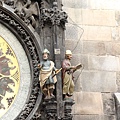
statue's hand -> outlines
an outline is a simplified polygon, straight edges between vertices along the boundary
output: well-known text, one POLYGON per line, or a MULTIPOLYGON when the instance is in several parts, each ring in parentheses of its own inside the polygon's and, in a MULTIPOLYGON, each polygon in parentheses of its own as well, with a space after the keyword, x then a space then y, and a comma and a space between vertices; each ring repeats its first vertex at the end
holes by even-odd
POLYGON ((41 66, 42 65, 38 64, 38 68, 41 68, 41 66))
POLYGON ((72 70, 76 69, 76 66, 71 66, 71 69, 74 69, 72 70))

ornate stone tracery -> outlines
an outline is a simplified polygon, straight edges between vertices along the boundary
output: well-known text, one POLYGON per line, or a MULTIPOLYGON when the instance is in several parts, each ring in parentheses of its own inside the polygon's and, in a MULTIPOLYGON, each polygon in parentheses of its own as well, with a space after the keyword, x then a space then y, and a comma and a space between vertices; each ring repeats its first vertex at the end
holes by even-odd
MULTIPOLYGON (((34 36, 32 36, 32 33, 21 24, 20 21, 18 22, 15 17, 15 15, 13 19, 11 16, 10 16, 8 11, 2 7, 0 7, 0 22, 6 26, 16 34, 17 38, 19 38, 19 39, 22 45, 23 44, 24 44, 24 48, 26 52, 27 53, 31 68, 32 82, 33 84, 29 99, 30 100, 26 103, 25 107, 18 117, 17 116, 16 120, 24 120, 28 117, 32 118, 31 117, 30 114, 36 105, 35 105, 38 99, 39 99, 39 103, 41 98, 40 96, 42 96, 38 93, 40 92, 39 86, 38 75, 39 73, 37 67, 38 64, 40 59, 39 57, 37 44, 36 44, 34 40, 35 40, 34 36)), ((37 40, 36 41, 37 43, 37 40)))
POLYGON ((65 26, 65 24, 67 21, 67 17, 68 17, 66 13, 67 12, 65 12, 62 10, 58 9, 57 2, 54 2, 53 4, 53 8, 49 8, 49 9, 42 7, 41 8, 41 20, 42 26, 44 26, 46 22, 51 22, 53 26, 54 25, 60 25, 65 26))

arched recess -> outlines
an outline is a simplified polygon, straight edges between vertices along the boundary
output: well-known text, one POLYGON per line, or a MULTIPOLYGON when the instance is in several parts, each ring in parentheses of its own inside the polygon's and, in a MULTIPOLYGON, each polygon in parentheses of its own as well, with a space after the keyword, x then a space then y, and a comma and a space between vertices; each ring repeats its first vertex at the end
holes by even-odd
POLYGON ((24 106, 24 107, 15 118, 15 120, 28 120, 32 119, 33 116, 38 108, 40 103, 41 103, 42 95, 39 86, 39 81, 38 76, 39 78, 39 72, 37 68, 37 66, 40 61, 40 57, 41 51, 39 45, 37 41, 38 41, 36 37, 34 35, 22 20, 13 13, 7 9, 1 6, 0 7, 0 23, 2 24, 12 32, 16 37, 19 41, 21 45, 22 45, 25 52, 27 56, 29 62, 31 78, 31 87, 29 87, 30 91, 29 95, 24 106))

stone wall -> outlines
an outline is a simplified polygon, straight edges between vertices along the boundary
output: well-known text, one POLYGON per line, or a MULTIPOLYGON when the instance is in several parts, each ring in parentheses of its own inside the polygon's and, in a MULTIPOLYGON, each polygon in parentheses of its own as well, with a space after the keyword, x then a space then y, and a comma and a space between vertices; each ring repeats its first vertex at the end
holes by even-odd
POLYGON ((74 120, 116 120, 115 111, 115 102, 113 93, 120 91, 120 33, 120 0, 62 0, 63 6, 63 10, 67 12, 68 16, 68 22, 66 25, 66 49, 72 50, 73 54, 72 64, 75 65, 81 62, 85 66, 81 74, 81 70, 75 73, 75 91, 73 97, 76 103, 73 107, 74 120))

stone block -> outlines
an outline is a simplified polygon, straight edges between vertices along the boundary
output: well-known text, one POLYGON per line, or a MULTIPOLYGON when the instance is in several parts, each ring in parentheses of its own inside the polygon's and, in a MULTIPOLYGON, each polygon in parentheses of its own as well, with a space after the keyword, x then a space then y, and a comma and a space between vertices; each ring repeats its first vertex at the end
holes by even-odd
POLYGON ((101 118, 104 118, 99 115, 74 115, 73 118, 73 120, 104 120, 101 118))
MULTIPOLYGON (((106 54, 114 56, 119 55, 120 55, 120 43, 118 42, 106 42, 105 45, 106 50, 106 54)), ((117 38, 117 40, 118 40, 118 39, 117 38)))
POLYGON ((82 86, 81 79, 79 79, 80 76, 82 71, 78 70, 80 71, 76 71, 74 74, 74 82, 75 86, 74 90, 75 92, 79 92, 82 91, 82 86))
POLYGON ((73 53, 72 57, 73 55, 71 62, 71 64, 75 66, 76 65, 80 63, 84 66, 84 70, 88 70, 88 55, 82 54, 76 54, 73 53))
POLYGON ((115 56, 116 54, 113 47, 113 42, 105 42, 106 54, 109 55, 115 56))
POLYGON ((115 115, 116 114, 115 111, 116 113, 115 108, 115 102, 114 97, 112 93, 103 93, 102 96, 103 100, 103 104, 104 114, 110 116, 111 115, 115 115))
POLYGON ((116 120, 116 116, 114 115, 106 116, 108 115, 74 115, 73 118, 73 120, 116 120))
POLYGON ((65 32, 66 36, 66 40, 73 40, 77 41, 79 39, 79 35, 78 31, 79 33, 78 29, 79 29, 77 26, 73 25, 67 25, 66 28, 67 28, 65 32))
POLYGON ((99 42, 95 41, 97 42, 91 41, 84 41, 83 44, 83 48, 82 53, 85 54, 90 54, 101 55, 105 55, 106 53, 105 43, 103 42, 97 41, 99 42))
POLYGON ((73 53, 71 61, 71 64, 75 66, 76 65, 80 63, 81 63, 82 57, 81 59, 82 56, 78 53, 79 54, 74 54, 74 51, 73 53))
POLYGON ((111 35, 111 27, 101 26, 82 26, 84 30, 84 32, 81 39, 86 40, 92 40, 99 41, 97 40, 102 41, 111 41, 112 40, 111 35))
POLYGON ((120 43, 113 43, 112 45, 114 46, 112 47, 115 55, 120 55, 120 43))
POLYGON ((116 115, 104 115, 104 118, 100 120, 116 120, 116 115))
POLYGON ((62 0, 63 5, 67 7, 74 8, 85 8, 83 9, 89 8, 88 4, 89 6, 88 1, 89 0, 74 0, 76 1, 70 0, 62 0))
MULTIPOLYGON (((66 7, 64 6, 63 10, 67 13, 68 17, 68 21, 71 23, 73 23, 74 20, 75 24, 77 19, 75 12, 76 13, 74 8, 66 7)), ((80 16, 79 21, 83 22, 82 21, 81 17, 80 16)), ((66 23, 66 25, 67 25, 67 24, 66 23)))
POLYGON ((75 0, 77 1, 69 0, 62 0, 62 2, 64 6, 74 8, 72 7, 76 8, 91 9, 96 9, 109 10, 113 10, 116 9, 114 10, 119 10, 120 2, 119 0, 75 0))
POLYGON ((73 114, 78 114, 76 115, 81 114, 86 115, 90 114, 94 115, 98 114, 99 115, 103 114, 103 110, 102 99, 101 93, 99 93, 93 92, 95 93, 89 92, 74 92, 73 98, 75 101, 75 105, 73 105, 73 114))
POLYGON ((116 81, 118 89, 117 92, 120 92, 120 72, 117 72, 116 75, 116 81))
POLYGON ((112 39, 116 41, 119 41, 120 39, 119 31, 119 27, 112 27, 112 32, 111 30, 112 34, 112 39))
POLYGON ((82 16, 81 16, 83 21, 83 25, 93 25, 108 26, 115 26, 116 25, 115 14, 114 10, 99 10, 87 9, 83 9, 82 12, 82 16))
POLYGON ((96 9, 109 10, 114 10, 119 9, 120 1, 118 0, 88 0, 90 5, 91 10, 92 9, 96 9))
POLYGON ((102 71, 104 72, 96 71, 83 71, 80 77, 82 88, 83 91, 87 91, 98 92, 115 92, 117 91, 116 76, 116 72, 108 72, 102 71))
POLYGON ((78 44, 76 41, 72 40, 67 40, 65 41, 65 45, 66 51, 68 49, 72 51, 73 54, 80 54, 82 50, 82 44, 81 40, 78 44))
POLYGON ((119 57, 113 56, 109 56, 111 55, 107 56, 90 56, 89 59, 89 69, 92 70, 97 70, 112 71, 120 71, 120 66, 119 57))

